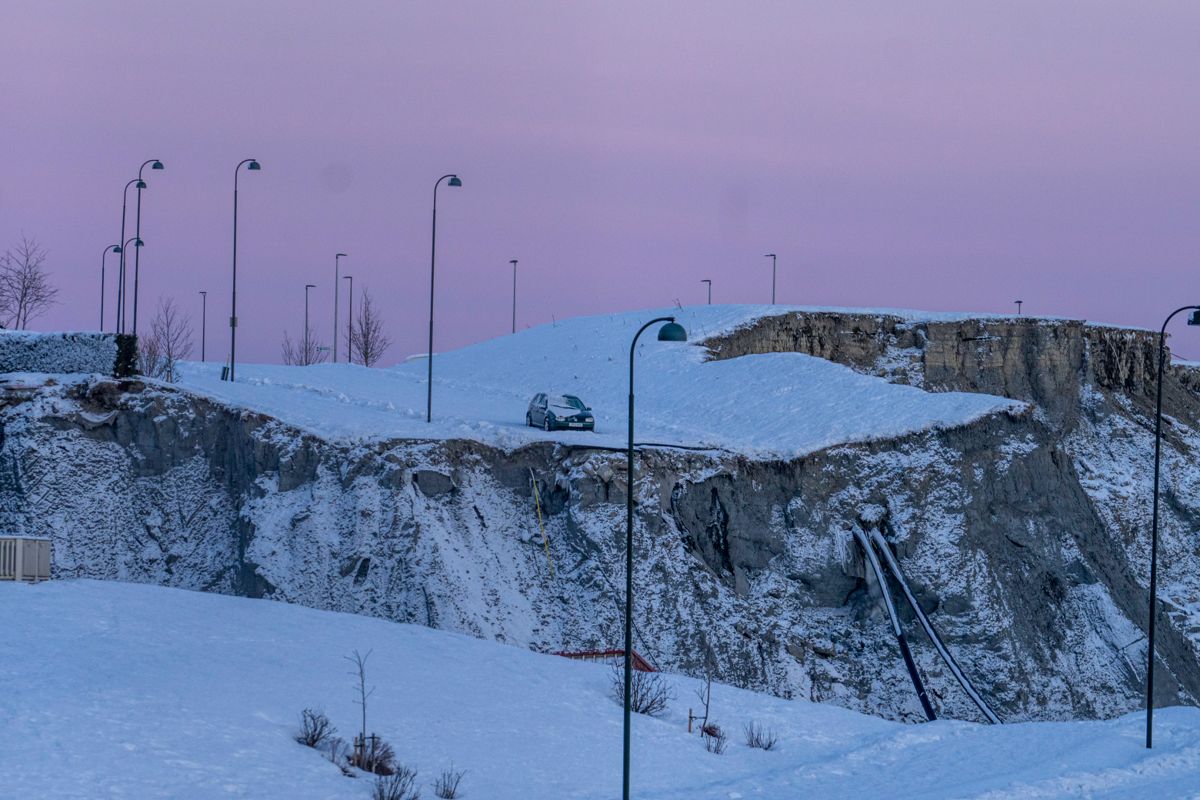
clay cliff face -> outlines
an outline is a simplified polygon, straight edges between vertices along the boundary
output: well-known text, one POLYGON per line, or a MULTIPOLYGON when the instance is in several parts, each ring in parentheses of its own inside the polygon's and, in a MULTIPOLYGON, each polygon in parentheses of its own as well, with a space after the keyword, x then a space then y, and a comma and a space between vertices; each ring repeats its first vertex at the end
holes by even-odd
MULTIPOLYGON (((920 719, 920 710, 880 604, 880 590, 855 544, 854 530, 879 530, 890 543, 920 602, 977 686, 1005 719, 1107 717, 1139 706, 1144 667, 1154 341, 1144 332, 1027 319, 914 323, 898 317, 816 313, 772 317, 709 343, 714 359, 785 350, 808 353, 929 390, 984 391, 1030 401, 1026 413, 994 415, 960 428, 828 449, 793 461, 761 461, 733 454, 645 449, 639 460, 636 527, 637 649, 661 668, 700 675, 708 661, 722 680, 787 696, 806 697, 900 719, 920 719)), ((4 392, 0 420, 0 521, 10 530, 54 537, 57 574, 143 581, 270 598, 455 630, 546 651, 619 646, 622 614, 625 481, 623 453, 546 443, 507 452, 471 441, 338 445, 168 387, 135 382, 98 381, 4 392), (539 532, 532 488, 537 481, 547 538, 539 532)), ((1200 636, 1200 554, 1193 543, 1200 516, 1194 497, 1200 473, 1189 464, 1199 439, 1193 373, 1173 368, 1167 375, 1160 660, 1162 703, 1193 702, 1200 692, 1195 648, 1200 636)), ((908 615, 903 621, 940 713, 979 718, 908 615)))

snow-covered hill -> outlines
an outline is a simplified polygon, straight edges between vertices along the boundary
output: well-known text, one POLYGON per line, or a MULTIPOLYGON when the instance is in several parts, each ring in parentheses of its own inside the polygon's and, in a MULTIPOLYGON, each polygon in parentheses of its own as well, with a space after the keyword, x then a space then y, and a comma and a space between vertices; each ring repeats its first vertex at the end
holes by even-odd
POLYGON ((992 412, 1022 410, 1023 403, 987 395, 952 392, 935 395, 858 373, 842 365, 798 353, 774 353, 723 361, 707 361, 707 350, 696 343, 741 328, 765 316, 787 313, 783 306, 699 306, 577 318, 538 327, 435 356, 433 405, 435 422, 426 424, 427 363, 421 358, 384 371, 331 363, 304 368, 250 364, 238 366, 237 383, 220 382, 220 364, 184 364, 182 385, 192 391, 260 412, 332 440, 440 439, 465 438, 509 448, 547 439, 620 448, 626 441, 629 345, 639 326, 657 317, 674 315, 689 333, 689 343, 657 342, 657 324, 641 336, 636 368, 637 438, 642 441, 718 448, 752 456, 792 458, 837 444, 895 437, 925 429, 963 425, 992 412), (524 426, 527 403, 538 391, 577 394, 594 408, 598 433, 564 432, 549 434, 524 426))
MULTIPOLYGON (((855 537, 882 536, 919 602, 988 703, 1006 720, 1108 718, 1141 707, 1144 686, 1149 478, 1153 423, 1153 334, 1065 320, 716 306, 676 312, 693 336, 688 344, 658 343, 650 330, 638 356, 639 439, 709 448, 640 447, 635 486, 625 483, 623 437, 628 341, 651 312, 566 321, 437 357, 434 425, 423 422, 424 363, 377 371, 343 365, 306 368, 242 366, 234 386, 217 380, 214 366, 189 365, 183 386, 43 375, 0 384, 0 530, 52 537, 57 575, 139 581, 266 598, 465 633, 542 652, 610 647, 621 640, 625 498, 635 495, 635 635, 639 651, 663 669, 696 675, 710 663, 724 682, 910 721, 924 718, 881 603, 881 589, 855 537), (546 434, 522 426, 527 397, 544 389, 579 392, 599 411, 601 433, 546 434)), ((1158 655, 1159 702, 1192 704, 1200 693, 1200 552, 1196 545, 1200 394, 1194 369, 1170 369, 1166 381, 1158 655)), ((938 715, 977 720, 979 714, 910 617, 901 617, 938 715)))
MULTIPOLYGON (((347 736, 359 719, 347 654, 369 651, 368 679, 377 689, 369 701, 369 727, 395 745, 401 761, 417 769, 425 798, 433 797, 429 784, 444 768, 466 769, 462 795, 468 800, 609 800, 620 795, 621 713, 608 694, 608 669, 429 629, 275 603, 120 583, 65 581, 36 585, 0 585, 0 678, 0 797, 61 800, 254 798, 258 800, 351 799, 370 797, 370 778, 348 778, 317 752, 293 742, 301 708, 322 707, 347 736)), ((725 755, 707 753, 699 737, 686 733, 686 714, 698 681, 668 675, 677 695, 664 719, 635 716, 633 787, 642 800, 846 798, 1176 798, 1200 796, 1200 710, 1167 708, 1156 714, 1156 749, 1142 747, 1143 718, 1139 713, 1106 722, 1030 723, 994 727, 946 721, 912 727, 804 701, 790 702, 721 685, 713 686, 713 717, 734 734, 725 755), (745 747, 740 726, 753 720, 779 733, 779 749, 770 753, 745 747)))

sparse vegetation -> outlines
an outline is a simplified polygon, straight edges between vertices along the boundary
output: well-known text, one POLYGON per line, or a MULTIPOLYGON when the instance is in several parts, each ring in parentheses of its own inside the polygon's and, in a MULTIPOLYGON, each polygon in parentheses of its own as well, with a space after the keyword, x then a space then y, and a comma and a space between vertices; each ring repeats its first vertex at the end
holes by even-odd
MULTIPOLYGON (((630 707, 633 712, 653 716, 660 716, 665 713, 674 694, 670 686, 660 673, 644 672, 634 670, 632 674, 630 707)), ((615 664, 611 671, 611 695, 619 705, 624 706, 624 669, 622 664, 615 664)))
POLYGON ((459 785, 466 771, 456 771, 452 767, 443 771, 433 784, 435 796, 441 800, 454 800, 461 797, 459 793, 459 785))
POLYGON ((307 708, 302 711, 300 733, 296 738, 298 742, 312 748, 318 748, 336 734, 336 729, 332 724, 327 716, 322 712, 307 708))
POLYGON ((373 789, 372 800, 419 800, 420 790, 416 786, 416 771, 404 765, 399 765, 393 774, 377 778, 373 789))
POLYGON ((778 741, 778 736, 773 730, 761 726, 757 723, 753 721, 744 726, 745 737, 747 746, 753 748, 761 749, 768 751, 774 750, 778 741))
POLYGON ((362 740, 356 740, 353 753, 350 758, 351 765, 368 772, 384 776, 389 776, 397 772, 395 752, 391 745, 377 735, 373 734, 362 740))
POLYGON ((45 267, 47 252, 35 239, 22 236, 20 242, 0 256, 0 319, 5 320, 9 328, 20 330, 27 328, 29 322, 57 302, 58 289, 52 285, 45 267))
POLYGON ((719 755, 724 753, 728 743, 728 734, 718 725, 714 722, 711 722, 701 728, 701 734, 707 751, 719 755))

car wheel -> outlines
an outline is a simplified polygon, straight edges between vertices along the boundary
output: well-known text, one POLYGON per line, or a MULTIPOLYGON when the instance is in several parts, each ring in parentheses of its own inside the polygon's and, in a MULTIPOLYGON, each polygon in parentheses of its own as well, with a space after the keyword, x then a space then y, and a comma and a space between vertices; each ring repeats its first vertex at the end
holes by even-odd
POLYGON ((544 417, 543 424, 543 429, 548 432, 553 430, 553 427, 550 416, 548 414, 544 417))

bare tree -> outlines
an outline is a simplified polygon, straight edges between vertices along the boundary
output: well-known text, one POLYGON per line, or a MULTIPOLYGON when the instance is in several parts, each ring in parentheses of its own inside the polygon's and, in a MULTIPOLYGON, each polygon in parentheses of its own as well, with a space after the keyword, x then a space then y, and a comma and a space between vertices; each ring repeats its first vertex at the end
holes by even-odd
POLYGON ((353 674, 357 678, 356 688, 360 699, 356 701, 361 707, 362 716, 360 734, 355 743, 355 757, 361 753, 360 748, 365 749, 367 741, 367 701, 374 691, 374 687, 367 688, 365 673, 365 665, 372 651, 368 651, 364 656, 356 649, 351 656, 343 657, 354 664, 355 668, 353 674))
POLYGON ((8 328, 25 329, 33 318, 44 312, 57 301, 58 289, 51 285, 45 266, 47 253, 36 240, 22 236, 20 243, 0 256, 0 315, 6 319, 8 328))
POLYGON ((299 342, 293 342, 285 330, 282 346, 282 357, 284 364, 290 365, 303 366, 321 363, 327 360, 329 353, 328 347, 321 344, 310 327, 306 335, 299 342))
POLYGON ((391 343, 391 339, 384 331, 382 319, 374 305, 370 293, 364 288, 361 294, 360 308, 351 330, 349 346, 352 359, 356 357, 359 363, 368 367, 374 366, 380 359, 391 343))
POLYGON ((174 382, 179 379, 178 362, 188 357, 192 350, 192 330, 190 318, 182 312, 173 298, 159 298, 156 316, 152 322, 149 335, 142 337, 139 343, 139 371, 142 375, 174 382))

